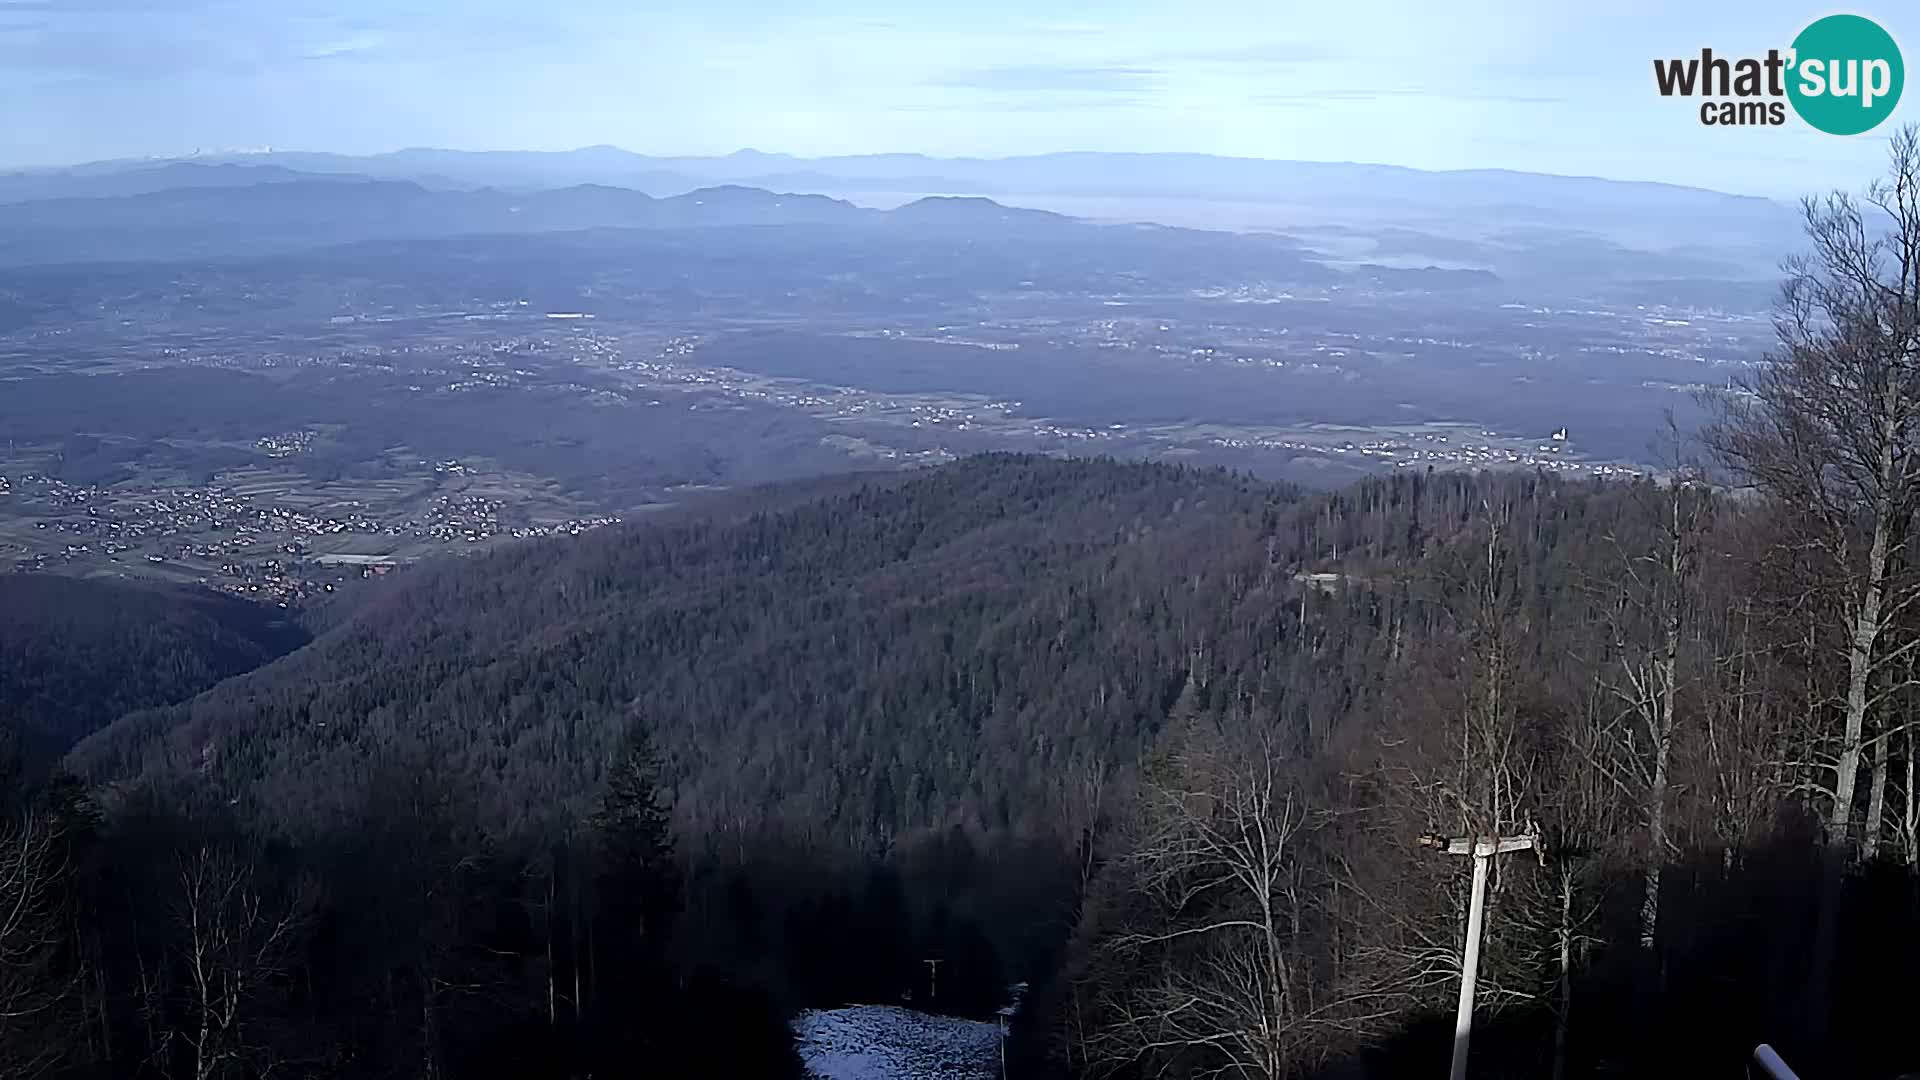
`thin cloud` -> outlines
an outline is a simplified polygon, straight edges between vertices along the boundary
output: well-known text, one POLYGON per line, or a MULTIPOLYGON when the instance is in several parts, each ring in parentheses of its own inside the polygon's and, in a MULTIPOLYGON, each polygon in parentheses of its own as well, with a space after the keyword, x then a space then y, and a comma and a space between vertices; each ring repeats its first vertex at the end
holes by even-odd
POLYGON ((1518 104, 1543 104, 1560 105, 1569 104, 1571 99, 1563 96, 1544 95, 1513 94, 1493 92, 1469 92, 1439 91, 1441 92, 1426 92, 1431 96, 1454 100, 1518 104))
MULTIPOLYGON (((114 5, 131 0, 81 0, 52 14, 23 15, 35 7, 0 0, 0 55, 0 65, 16 73, 32 71, 42 78, 105 84, 162 81, 202 75, 249 76, 303 62, 354 61, 401 52, 395 30, 375 22, 329 14, 245 11, 215 17, 209 13, 228 6, 218 0, 155 0, 154 5, 111 17, 104 13, 114 5), (15 20, 25 16, 36 20, 24 25, 15 20)), ((415 34, 433 48, 453 39, 464 46, 469 38, 444 35, 435 39, 415 34)), ((416 56, 433 55, 425 47, 416 56)))
POLYGON ((144 80, 170 77, 208 70, 234 70, 243 66, 225 49, 208 47, 206 42, 188 41, 169 33, 132 34, 114 31, 55 28, 44 29, 16 43, 1 43, 0 56, 10 66, 38 70, 51 74, 110 80, 144 80))
POLYGON ((313 47, 304 54, 305 59, 318 60, 349 57, 382 51, 388 44, 385 34, 368 31, 355 34, 313 47))
POLYGON ((1271 66, 1324 63, 1340 59, 1340 54, 1325 43, 1314 41, 1275 41, 1230 47, 1159 54, 1154 57, 1156 62, 1174 61, 1218 64, 1271 66))
POLYGON ((139 15, 144 16, 187 15, 217 11, 246 11, 248 6, 241 0, 0 0, 0 12, 18 11, 39 13, 57 17, 103 15, 139 15))
POLYGON ((1031 32, 1041 34, 1080 36, 1110 33, 1110 28, 1104 24, 1085 22, 1057 22, 1036 24, 1030 27, 1031 32))
POLYGON ((936 112, 966 114, 1009 113, 1075 113, 1094 110, 1150 108, 1153 102, 1146 98, 1115 94, 1101 95, 1067 94, 1037 94, 980 100, 902 104, 893 106, 891 112, 936 112))
POLYGON ((1024 65, 987 68, 955 72, 928 81, 926 85, 948 89, 1024 93, 1033 92, 1136 93, 1158 89, 1163 73, 1155 68, 1132 66, 1078 66, 1024 65))
POLYGON ((1422 98, 1440 100, 1520 104, 1566 104, 1569 99, 1555 96, 1433 89, 1418 87, 1389 87, 1361 89, 1326 89, 1309 92, 1260 94, 1247 99, 1254 104, 1292 106, 1354 102, 1365 103, 1391 99, 1422 98))

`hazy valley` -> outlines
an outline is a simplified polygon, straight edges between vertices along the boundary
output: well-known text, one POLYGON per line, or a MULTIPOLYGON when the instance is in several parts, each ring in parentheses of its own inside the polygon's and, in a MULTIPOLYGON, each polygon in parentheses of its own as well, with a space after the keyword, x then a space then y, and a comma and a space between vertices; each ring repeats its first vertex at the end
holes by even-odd
MULTIPOLYGON (((1105 175, 1108 217, 1182 203, 1264 208, 1268 231, 1093 223, 971 198, 927 197, 882 210, 734 185, 655 197, 630 188, 528 185, 665 176, 652 165, 621 173, 585 152, 497 161, 484 154, 316 161, 298 155, 156 165, 135 163, 8 177, 0 210, 0 350, 0 558, 24 567, 146 573, 293 600, 369 567, 505 538, 573 531, 666 508, 702 492, 810 475, 934 463, 993 448, 1221 465, 1324 487, 1393 468, 1524 467, 1600 476, 1642 470, 1657 460, 1667 412, 1692 425, 1699 392, 1736 382, 1767 348, 1771 269, 1710 238, 1786 212, 1767 203, 1678 189, 1515 175, 1498 183, 1355 166, 1260 170, 1224 159, 1098 170, 1060 164, 1050 190, 1082 194, 1105 175), (1649 222, 1684 216, 1711 256, 1629 246, 1649 222), (1426 231, 1435 216, 1494 230, 1499 239, 1450 240, 1426 231), (1334 188, 1371 209, 1339 226, 1334 188), (1584 200, 1552 230, 1534 222, 1566 198, 1584 200), (1293 182, 1258 205, 1245 202, 1270 178, 1293 182)), ((773 180, 900 182, 923 162, 858 162, 773 174, 773 180)), ((734 179, 758 157, 671 163, 685 183, 734 179)), ((1044 162, 1007 162, 1005 180, 1043 189, 1044 162)), ((974 162, 944 183, 993 189, 995 169, 974 162)))

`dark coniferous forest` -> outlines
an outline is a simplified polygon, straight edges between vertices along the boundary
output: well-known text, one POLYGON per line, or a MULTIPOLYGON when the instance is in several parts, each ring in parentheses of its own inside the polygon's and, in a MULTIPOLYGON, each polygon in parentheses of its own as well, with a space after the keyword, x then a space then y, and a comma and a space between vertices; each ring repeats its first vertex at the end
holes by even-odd
POLYGON ((245 672, 306 643, 309 634, 283 611, 264 608, 224 594, 34 574, 0 575, 0 716, 9 722, 3 733, 13 753, 38 759, 57 754, 127 712, 182 701, 230 676, 245 672))
POLYGON ((1438 839, 1525 835, 1539 842, 1491 868, 1473 1076, 1730 1076, 1763 1040, 1810 1076, 1892 1077, 1920 1066, 1908 1029, 1920 956, 1919 653, 1920 143, 1897 141, 1893 182, 1869 200, 1907 243, 1877 242, 1868 210, 1844 199, 1808 209, 1817 258, 1793 269, 1783 295, 1779 351, 1697 437, 1677 437, 1661 478, 1609 483, 1407 470, 1328 494, 1175 466, 1002 455, 721 504, 700 515, 512 545, 391 575, 299 628, 232 600, 110 583, 0 578, 6 820, 0 835, 0 1076, 193 1078, 784 1077, 801 1072, 787 1021, 800 1009, 863 1002, 988 1018, 1026 983, 1007 1046, 1008 1075, 1042 1077, 1389 1077, 1436 1072, 1449 1051, 1469 874, 1438 839))

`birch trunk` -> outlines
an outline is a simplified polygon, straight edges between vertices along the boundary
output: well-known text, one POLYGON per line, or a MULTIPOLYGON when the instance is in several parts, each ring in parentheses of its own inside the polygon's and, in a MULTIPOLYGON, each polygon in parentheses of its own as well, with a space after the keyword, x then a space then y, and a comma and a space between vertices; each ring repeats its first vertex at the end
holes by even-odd
MULTIPOLYGON (((1828 840, 1838 852, 1849 844, 1867 710, 1869 683, 1875 661, 1876 645, 1882 629, 1882 612, 1890 543, 1891 523, 1884 500, 1876 509, 1873 535, 1848 652, 1849 672, 1841 746, 1835 764, 1834 798, 1828 825, 1828 840)), ((1889 440, 1881 452, 1882 476, 1890 475, 1893 469, 1893 446, 1889 440)))

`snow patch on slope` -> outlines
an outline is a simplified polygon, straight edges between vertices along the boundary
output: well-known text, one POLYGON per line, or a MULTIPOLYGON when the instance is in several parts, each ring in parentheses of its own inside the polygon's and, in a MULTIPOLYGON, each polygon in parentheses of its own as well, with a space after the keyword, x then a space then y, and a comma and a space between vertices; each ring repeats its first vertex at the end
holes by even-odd
POLYGON ((892 1006, 855 1006, 832 1010, 811 1010, 800 1014, 793 1022, 799 1051, 810 1075, 818 1080, 996 1080, 999 1074, 999 1029, 996 1023, 925 1014, 892 1006))

